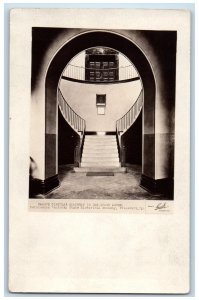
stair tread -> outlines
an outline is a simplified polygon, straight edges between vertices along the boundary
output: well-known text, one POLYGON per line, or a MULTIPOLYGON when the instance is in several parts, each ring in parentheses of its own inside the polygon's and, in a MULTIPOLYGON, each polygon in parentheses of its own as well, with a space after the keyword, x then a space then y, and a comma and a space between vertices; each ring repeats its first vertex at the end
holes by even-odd
POLYGON ((102 145, 91 145, 93 146, 89 145, 87 147, 87 145, 83 148, 86 149, 94 149, 92 148, 98 149, 98 148, 102 149, 106 149, 113 148, 117 149, 116 144, 115 146, 113 145, 106 146, 102 145))
POLYGON ((112 138, 116 138, 116 135, 89 135, 85 134, 85 138, 89 138, 94 139, 92 138, 104 139, 102 138, 106 139, 107 137, 107 139, 112 138))
POLYGON ((113 139, 113 140, 117 138, 115 136, 105 137, 95 137, 85 136, 85 139, 96 140, 109 140, 113 139))
POLYGON ((101 159, 102 160, 106 160, 104 161, 109 160, 118 160, 119 159, 117 155, 117 157, 108 157, 94 156, 95 157, 91 156, 83 156, 82 159, 90 160, 94 159, 93 160, 101 159))
POLYGON ((93 147, 99 147, 100 145, 101 148, 110 147, 115 147, 116 149, 117 145, 116 143, 112 144, 114 143, 110 144, 102 143, 84 143, 84 147, 86 148, 93 147))
POLYGON ((103 147, 99 148, 100 147, 86 147, 82 150, 87 150, 88 151, 89 150, 98 151, 96 150, 101 151, 104 149, 104 151, 110 151, 110 149, 114 148, 112 149, 116 151, 117 149, 117 147, 110 147, 112 148, 108 147, 110 148, 105 147, 107 148, 103 147))
POLYGON ((93 157, 95 158, 97 157, 101 158, 99 157, 106 158, 114 158, 118 157, 118 153, 114 153, 114 154, 110 152, 105 152, 107 153, 103 152, 102 152, 98 151, 100 152, 90 153, 83 153, 82 157, 93 157))
MULTIPOLYGON (((98 163, 81 163, 81 167, 97 167, 102 165, 102 163, 96 164, 98 163)), ((110 167, 120 167, 120 164, 118 163, 112 164, 114 163, 110 164, 103 164, 103 167, 107 167, 105 166, 110 167)))
MULTIPOLYGON (((98 164, 102 165, 102 162, 100 161, 95 162, 97 161, 91 161, 93 162, 90 161, 88 162, 83 162, 80 164, 87 164, 96 165, 100 165, 98 164)), ((103 165, 118 165, 119 163, 119 161, 109 162, 108 161, 106 162, 104 161, 103 165)))
POLYGON ((90 141, 100 141, 98 142, 103 141, 107 141, 105 142, 112 141, 116 141, 116 138, 112 138, 108 139, 107 138, 103 139, 99 138, 86 138, 85 136, 85 140, 90 141))
POLYGON ((117 149, 116 146, 107 146, 101 145, 103 146, 97 146, 93 145, 91 146, 85 146, 84 149, 117 149))
POLYGON ((115 156, 113 157, 118 156, 118 152, 114 151, 115 152, 111 151, 85 151, 82 156, 86 155, 87 156, 93 156, 91 155, 97 156, 101 156, 106 157, 106 156, 108 157, 115 156))
POLYGON ((98 158, 96 159, 89 158, 87 159, 82 159, 82 163, 86 162, 85 163, 89 162, 93 163, 96 162, 100 162, 104 163, 102 162, 109 163, 107 162, 112 163, 116 163, 114 162, 119 163, 119 158, 113 159, 112 160, 110 159, 105 160, 105 159, 98 158))
POLYGON ((107 160, 110 159, 114 159, 112 160, 118 159, 118 155, 112 156, 107 155, 105 156, 101 156, 100 154, 95 156, 89 155, 85 155, 87 156, 83 155, 82 158, 90 159, 94 158, 92 159, 103 159, 107 160))
POLYGON ((117 140, 107 140, 109 141, 103 140, 85 140, 85 143, 91 144, 92 143, 100 144, 104 143, 105 144, 110 144, 114 143, 115 145, 116 141, 117 140))
POLYGON ((89 140, 85 139, 85 142, 88 143, 107 143, 105 144, 112 143, 116 143, 117 142, 116 139, 112 140, 89 140))
POLYGON ((115 142, 108 143, 104 142, 99 142, 101 143, 97 142, 84 142, 84 146, 117 146, 117 143, 115 142))
POLYGON ((95 139, 85 139, 85 142, 92 143, 116 143, 116 139, 106 140, 108 139, 103 140, 99 139, 101 140, 95 139))
POLYGON ((90 161, 83 161, 82 160, 81 165, 87 164, 94 165, 98 165, 98 166, 100 165, 105 166, 103 165, 118 166, 120 164, 119 160, 115 161, 101 161, 103 160, 99 161, 94 161, 88 160, 90 161))
POLYGON ((74 171, 77 172, 81 173, 92 172, 109 172, 120 173, 124 173, 126 172, 126 168, 122 167, 83 167, 79 168, 74 168, 74 171))
POLYGON ((110 158, 115 158, 119 157, 118 153, 116 153, 112 154, 114 153, 108 153, 94 152, 95 153, 91 152, 86 152, 88 153, 83 153, 82 158, 84 157, 88 158, 86 157, 91 157, 95 158, 98 157, 107 158, 105 157, 110 158))

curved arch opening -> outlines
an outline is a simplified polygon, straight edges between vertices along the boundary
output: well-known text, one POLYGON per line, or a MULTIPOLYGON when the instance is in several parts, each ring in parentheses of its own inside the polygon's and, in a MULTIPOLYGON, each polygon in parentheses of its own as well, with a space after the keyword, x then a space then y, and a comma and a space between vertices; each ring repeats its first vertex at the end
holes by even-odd
POLYGON ((103 132, 116 131, 115 124, 121 118, 133 107, 140 94, 143 87, 140 76, 131 62, 121 53, 115 49, 96 46, 96 47, 88 48, 79 53, 69 61, 61 75, 58 87, 67 103, 74 111, 86 121, 87 131, 103 132), (106 95, 106 112, 103 117, 97 116, 96 101, 96 95, 102 95, 106 95), (121 76, 125 75, 123 71, 124 66, 128 67, 130 66, 133 70, 130 75, 130 70, 127 71, 129 76, 134 73, 135 80, 121 80, 121 76), (88 81, 85 81, 86 72, 90 72, 92 74, 101 72, 102 79, 97 80, 96 78, 92 81, 90 77, 88 81), (118 73, 118 78, 110 81, 106 76, 105 79, 103 75, 107 76, 112 73, 113 68, 109 66, 115 63, 115 69, 118 73), (84 79, 76 68, 80 68, 84 75, 84 79), (101 64, 101 69, 96 68, 96 64, 101 64), (88 66, 90 62, 91 68, 85 69, 86 64, 88 66), (70 68, 67 72, 68 65, 70 67, 74 66, 74 70, 70 68), (110 73, 107 70, 107 66, 110 67, 110 73), (89 53, 88 57, 85 53, 89 53), (96 117, 98 121, 96 124, 96 117))

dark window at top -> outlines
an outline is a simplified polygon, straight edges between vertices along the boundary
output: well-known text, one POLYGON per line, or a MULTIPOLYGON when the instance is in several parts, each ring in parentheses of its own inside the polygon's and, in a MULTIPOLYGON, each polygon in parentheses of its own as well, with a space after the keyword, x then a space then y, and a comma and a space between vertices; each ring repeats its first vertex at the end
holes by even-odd
POLYGON ((103 82, 119 80, 119 52, 116 51, 111 49, 101 47, 97 47, 87 50, 86 49, 85 66, 85 80, 92 81, 103 82), (91 74, 91 68, 93 72, 91 74))

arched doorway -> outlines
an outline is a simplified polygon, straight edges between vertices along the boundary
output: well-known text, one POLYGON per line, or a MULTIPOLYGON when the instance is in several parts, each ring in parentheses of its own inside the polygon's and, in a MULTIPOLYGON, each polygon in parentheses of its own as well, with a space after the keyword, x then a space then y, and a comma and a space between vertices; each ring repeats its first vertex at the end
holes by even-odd
POLYGON ((50 64, 46 75, 45 90, 46 100, 45 111, 46 109, 45 118, 46 129, 45 136, 45 178, 53 178, 57 173, 57 88, 60 77, 67 62, 68 62, 77 54, 87 48, 95 47, 97 44, 105 47, 113 48, 123 53, 134 65, 137 69, 142 80, 144 91, 144 102, 143 135, 143 158, 142 173, 154 178, 155 174, 155 122, 154 118, 155 114, 155 80, 151 66, 146 56, 137 45, 125 37, 112 32, 102 31, 91 31, 79 35, 75 37, 62 46, 56 54, 50 64))

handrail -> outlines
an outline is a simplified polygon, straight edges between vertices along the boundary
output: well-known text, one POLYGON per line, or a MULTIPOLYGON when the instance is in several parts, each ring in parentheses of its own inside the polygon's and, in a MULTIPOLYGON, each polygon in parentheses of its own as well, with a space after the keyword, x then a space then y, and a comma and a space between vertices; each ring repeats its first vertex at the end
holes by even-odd
POLYGON ((82 118, 76 113, 74 111, 69 105, 66 101, 63 95, 60 90, 59 88, 58 90, 58 102, 60 110, 64 118, 69 125, 76 131, 79 136, 79 139, 76 145, 75 144, 74 155, 74 161, 76 166, 80 166, 83 148, 85 133, 86 125, 86 121, 82 118))
POLYGON ((134 123, 138 116, 140 112, 143 105, 143 89, 142 89, 136 101, 135 102, 125 115, 116 121, 116 131, 117 131, 123 134, 126 130, 128 130, 130 126, 134 123))
POLYGON ((118 147, 119 151, 119 156, 122 167, 125 163, 125 146, 123 143, 122 136, 133 124, 136 120, 142 108, 143 104, 143 89, 142 89, 137 99, 133 105, 125 115, 121 118, 116 121, 116 134, 118 147))
MULTIPOLYGON (((135 69, 133 65, 122 66, 118 68, 114 67, 110 68, 103 68, 89 67, 78 66, 70 64, 68 64, 64 70, 62 74, 63 77, 73 79, 84 81, 85 81, 85 76, 86 72, 93 71, 103 72, 107 72, 109 73, 110 71, 117 70, 119 73, 119 79, 117 80, 114 79, 114 81, 119 81, 128 80, 136 78, 139 78, 139 75, 135 69)), ((97 81, 95 80, 89 79, 89 81, 97 81)))

